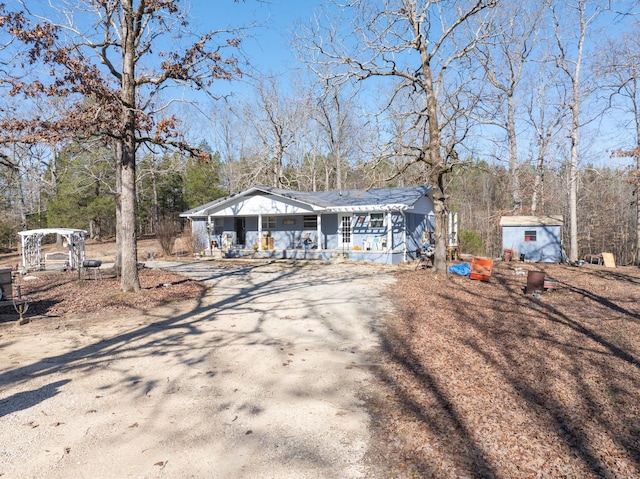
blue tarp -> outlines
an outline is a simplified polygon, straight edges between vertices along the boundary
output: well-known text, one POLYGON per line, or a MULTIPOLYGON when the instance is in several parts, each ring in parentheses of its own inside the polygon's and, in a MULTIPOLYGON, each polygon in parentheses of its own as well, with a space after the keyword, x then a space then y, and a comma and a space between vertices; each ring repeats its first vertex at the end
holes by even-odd
POLYGON ((463 263, 459 264, 455 264, 449 267, 448 270, 449 273, 457 274, 463 276, 469 276, 471 271, 471 268, 470 264, 466 263, 463 263))

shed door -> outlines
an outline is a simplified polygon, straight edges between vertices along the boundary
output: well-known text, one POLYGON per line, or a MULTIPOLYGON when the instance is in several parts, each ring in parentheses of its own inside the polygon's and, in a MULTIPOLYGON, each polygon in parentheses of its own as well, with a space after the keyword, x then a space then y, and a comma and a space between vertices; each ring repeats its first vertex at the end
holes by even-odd
POLYGON ((339 232, 339 242, 340 246, 350 246, 352 241, 352 215, 340 215, 339 232))

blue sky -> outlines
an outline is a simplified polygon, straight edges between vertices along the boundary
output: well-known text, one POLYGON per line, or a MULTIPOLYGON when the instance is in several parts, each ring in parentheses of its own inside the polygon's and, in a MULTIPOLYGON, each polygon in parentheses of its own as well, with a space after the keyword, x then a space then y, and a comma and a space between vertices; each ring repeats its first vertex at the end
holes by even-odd
MULTIPOLYGON (((190 5, 192 12, 192 24, 199 32, 228 28, 234 28, 254 24, 260 26, 248 30, 242 48, 251 67, 261 73, 271 73, 281 75, 281 85, 287 85, 288 75, 300 67, 291 49, 290 40, 291 34, 297 23, 306 23, 323 2, 322 0, 245 0, 237 3, 232 0, 185 0, 185 5, 190 5)), ((600 127, 598 146, 594 148, 588 156, 592 159, 601 159, 608 156, 606 143, 617 144, 611 137, 620 135, 619 129, 609 124, 608 128, 600 127)), ((235 82, 231 84, 219 84, 214 87, 217 93, 232 91, 238 100, 248 93, 247 85, 235 82)), ((589 136, 583 138, 585 143, 591 141, 589 136)))
POLYGON ((307 21, 321 2, 314 0, 247 0, 237 3, 232 0, 190 0, 195 25, 202 31, 255 24, 260 26, 247 31, 248 36, 243 42, 242 48, 252 66, 263 72, 283 73, 295 67, 295 59, 288 41, 297 21, 307 21))

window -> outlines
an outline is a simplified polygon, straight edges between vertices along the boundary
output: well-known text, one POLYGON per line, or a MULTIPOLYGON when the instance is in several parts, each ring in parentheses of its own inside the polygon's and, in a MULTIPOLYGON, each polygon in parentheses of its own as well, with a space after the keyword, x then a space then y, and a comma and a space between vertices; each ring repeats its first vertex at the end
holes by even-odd
POLYGON ((317 216, 313 215, 307 215, 303 216, 303 226, 305 229, 308 228, 317 228, 317 216))
POLYGON ((262 228, 263 230, 274 229, 276 228, 276 217, 274 216, 262 216, 262 228))
POLYGON ((537 241, 537 231, 535 230, 525 230, 524 233, 524 241, 527 242, 533 242, 537 241))
POLYGON ((384 225, 384 214, 382 213, 371 213, 370 218, 370 227, 373 228, 382 228, 384 225))
POLYGON ((207 227, 210 231, 211 234, 216 235, 222 234, 222 233, 224 229, 224 219, 222 218, 211 218, 211 223, 208 223, 207 227))

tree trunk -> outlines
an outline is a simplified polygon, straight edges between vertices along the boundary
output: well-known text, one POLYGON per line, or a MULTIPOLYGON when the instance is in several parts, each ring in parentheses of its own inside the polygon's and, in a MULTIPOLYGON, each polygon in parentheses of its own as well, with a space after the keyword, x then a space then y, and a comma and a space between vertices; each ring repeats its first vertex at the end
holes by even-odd
MULTIPOLYGON (((635 178, 634 191, 635 196, 636 216, 636 232, 635 261, 636 265, 640 266, 640 201, 639 197, 640 193, 640 185, 637 178, 635 178)), ((637 137, 636 156, 635 154, 636 162, 636 173, 640 175, 640 123, 637 128, 637 137)))
POLYGON ((522 207, 522 201, 519 181, 517 139, 516 135, 515 114, 515 108, 513 95, 509 94, 507 101, 507 106, 508 110, 507 115, 507 130, 509 149, 510 186, 512 199, 512 205, 513 211, 517 213, 521 211, 522 207))
POLYGON ((115 141, 113 144, 114 157, 115 161, 115 172, 116 192, 115 196, 116 214, 116 254, 114 262, 114 270, 118 278, 121 274, 122 264, 121 243, 122 245, 120 228, 122 215, 121 200, 122 183, 121 178, 122 166, 121 168, 122 150, 122 145, 120 141, 115 141))
POLYGON ((341 156, 342 156, 339 150, 335 153, 336 176, 336 189, 338 190, 342 190, 342 175, 341 156))
POLYGON ((434 213, 435 217, 434 234, 435 238, 434 269, 436 273, 441 273, 446 274, 447 270, 446 257, 447 257, 446 244, 446 222, 447 216, 446 197, 442 187, 444 174, 434 175, 440 177, 440 179, 432 177, 434 213))
POLYGON ((123 68, 121 89, 123 106, 123 135, 121 143, 121 186, 120 197, 121 201, 120 230, 120 243, 122 272, 121 279, 121 288, 123 292, 139 291, 140 287, 137 268, 136 215, 136 120, 135 116, 136 96, 135 71, 135 38, 133 0, 123 0, 123 19, 122 23, 123 45, 123 68))
POLYGON ((544 214, 544 163, 547 152, 547 148, 550 140, 550 134, 548 133, 545 135, 540 135, 538 156, 536 162, 536 170, 532 196, 531 211, 532 215, 536 215, 538 210, 538 204, 540 204, 540 211, 544 214))
POLYGON ((578 168, 578 140, 579 118, 579 112, 578 81, 574 82, 574 93, 572 109, 572 122, 570 138, 571 138, 571 152, 569 170, 569 204, 570 226, 570 242, 569 261, 573 263, 578 262, 578 237, 577 214, 577 190, 578 168))
POLYGON ((122 186, 121 205, 120 239, 122 272, 121 273, 121 288, 123 292, 139 291, 140 287, 137 269, 136 217, 135 212, 135 155, 126 152, 128 151, 125 139, 123 149, 122 175, 121 182, 122 186))
POLYGON ((433 191, 434 212, 435 218, 434 232, 435 240, 434 267, 435 273, 447 274, 446 228, 447 206, 445 187, 445 178, 447 171, 447 166, 442 156, 442 142, 438 116, 438 101, 434 87, 430 62, 432 58, 428 55, 424 42, 420 42, 420 54, 422 63, 426 98, 427 119, 426 119, 429 137, 426 154, 428 159, 426 161, 430 168, 430 178, 433 191))
POLYGON ((544 154, 540 151, 537 158, 536 163, 536 171, 534 179, 534 183, 532 195, 531 206, 531 214, 536 216, 538 208, 538 200, 541 204, 541 211, 543 211, 542 205, 543 197, 544 175, 544 154))

